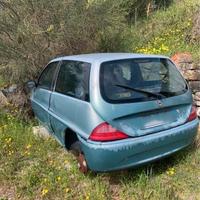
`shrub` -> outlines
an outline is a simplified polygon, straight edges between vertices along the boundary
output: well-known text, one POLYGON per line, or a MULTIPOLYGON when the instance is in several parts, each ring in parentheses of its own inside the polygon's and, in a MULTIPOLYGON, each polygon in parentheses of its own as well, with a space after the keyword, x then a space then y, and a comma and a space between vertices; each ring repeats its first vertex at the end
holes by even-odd
POLYGON ((29 79, 33 79, 37 77, 38 73, 50 59, 56 56, 103 51, 109 51, 117 48, 118 52, 124 49, 122 40, 125 38, 120 36, 125 33, 124 11, 115 0, 104 0, 106 1, 97 0, 90 1, 84 0, 57 0, 53 1, 49 0, 38 1, 22 0, 15 1, 15 0, 6 1, 0 0, 0 72, 4 79, 11 81, 22 83, 29 79), (116 45, 107 45, 108 41, 116 45))

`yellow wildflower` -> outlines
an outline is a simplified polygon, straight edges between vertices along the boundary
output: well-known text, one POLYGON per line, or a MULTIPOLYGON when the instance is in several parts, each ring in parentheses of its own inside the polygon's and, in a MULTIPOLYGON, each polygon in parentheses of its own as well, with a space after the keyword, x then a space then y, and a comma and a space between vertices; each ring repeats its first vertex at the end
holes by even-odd
POLYGON ((26 149, 30 149, 32 146, 33 145, 29 144, 26 146, 26 149))
POLYGON ((173 176, 175 173, 175 169, 173 168, 169 168, 166 173, 171 176, 173 176))
POLYGON ((54 25, 50 25, 47 29, 47 32, 52 32, 54 28, 54 25))
POLYGON ((48 189, 44 188, 41 193, 42 196, 44 196, 49 192, 48 189))
POLYGON ((8 145, 12 140, 11 136, 10 138, 6 138, 5 140, 8 145))
POLYGON ((44 178, 44 182, 46 183, 47 182, 47 178, 44 178))
POLYGON ((67 188, 65 189, 65 193, 67 193, 71 190, 68 188, 67 188))
POLYGON ((64 164, 68 164, 68 161, 66 160, 65 159, 64 164))
POLYGON ((90 193, 85 196, 85 200, 89 200, 90 198, 90 193))
POLYGON ((24 155, 30 155, 30 152, 26 150, 24 153, 24 155))

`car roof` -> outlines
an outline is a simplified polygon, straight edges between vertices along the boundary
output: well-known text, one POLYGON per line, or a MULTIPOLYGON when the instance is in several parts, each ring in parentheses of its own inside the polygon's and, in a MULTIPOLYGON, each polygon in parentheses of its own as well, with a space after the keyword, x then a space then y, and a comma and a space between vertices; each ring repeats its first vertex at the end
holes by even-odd
POLYGON ((168 58, 168 57, 160 55, 152 55, 144 54, 126 53, 93 53, 91 54, 84 54, 68 56, 59 57, 52 60, 50 61, 52 62, 64 60, 68 60, 79 61, 91 63, 97 62, 101 63, 106 61, 117 60, 123 59, 138 58, 168 58))

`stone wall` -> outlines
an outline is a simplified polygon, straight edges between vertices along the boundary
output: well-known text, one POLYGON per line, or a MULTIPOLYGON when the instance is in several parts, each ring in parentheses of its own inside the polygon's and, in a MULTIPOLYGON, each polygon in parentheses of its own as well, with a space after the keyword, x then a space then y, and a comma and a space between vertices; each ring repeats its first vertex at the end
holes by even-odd
POLYGON ((175 63, 180 71, 187 81, 188 81, 193 93, 194 104, 197 106, 197 112, 199 117, 200 115, 200 62, 194 62, 190 53, 176 53, 172 58, 172 59, 175 63))

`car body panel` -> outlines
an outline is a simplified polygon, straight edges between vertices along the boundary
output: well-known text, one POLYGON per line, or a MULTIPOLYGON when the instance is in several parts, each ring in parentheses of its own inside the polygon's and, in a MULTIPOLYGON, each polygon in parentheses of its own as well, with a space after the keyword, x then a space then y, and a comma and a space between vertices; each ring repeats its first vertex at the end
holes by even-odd
POLYGON ((120 59, 138 58, 168 58, 168 57, 161 55, 151 55, 145 54, 127 53, 93 53, 89 54, 84 54, 68 56, 59 57, 52 60, 49 62, 55 62, 65 60, 70 60, 86 62, 94 64, 95 63, 100 63, 113 60, 120 59))
POLYGON ((36 116, 41 123, 51 132, 52 132, 49 116, 48 109, 49 111, 49 104, 50 98, 52 91, 48 90, 38 87, 37 88, 36 87, 32 93, 31 98, 31 100, 32 108, 36 116))
POLYGON ((73 130, 78 133, 81 137, 86 138, 88 138, 93 129, 99 124, 103 122, 102 120, 96 113, 93 109, 90 103, 76 99, 72 97, 71 97, 54 92, 52 95, 51 100, 51 106, 49 111, 52 127, 57 137, 63 142, 65 142, 63 140, 66 128, 69 128, 73 130))
POLYGON ((134 138, 130 138, 118 141, 112 142, 98 142, 86 141, 81 138, 79 138, 82 144, 83 151, 85 152, 85 156, 90 168, 95 171, 99 171, 101 172, 106 171, 117 170, 137 166, 152 161, 162 158, 175 152, 186 147, 192 143, 197 133, 198 125, 199 121, 197 119, 193 121, 177 127, 160 132, 134 138))

